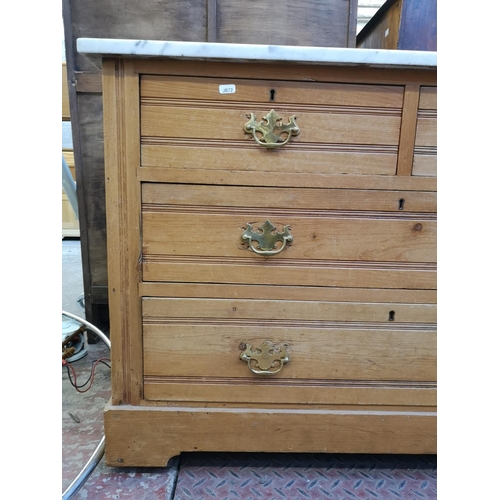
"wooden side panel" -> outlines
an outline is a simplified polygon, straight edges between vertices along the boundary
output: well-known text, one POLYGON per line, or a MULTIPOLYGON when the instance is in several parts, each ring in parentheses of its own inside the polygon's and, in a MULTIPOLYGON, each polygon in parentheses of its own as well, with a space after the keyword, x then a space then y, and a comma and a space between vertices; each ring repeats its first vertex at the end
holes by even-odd
POLYGON ((350 23, 352 23, 351 6, 356 7, 357 1, 331 0, 315 0, 313 9, 309 3, 298 0, 290 0, 283 4, 279 3, 271 4, 266 0, 255 0, 249 3, 243 3, 233 0, 217 0, 217 42, 240 43, 340 47, 355 47, 355 38, 350 36, 350 23))
MULTIPOLYGON (((86 303, 99 302, 107 303, 107 292, 106 287, 108 283, 106 237, 106 213, 105 190, 104 157, 104 143, 102 111, 103 104, 101 94, 78 94, 79 140, 79 147, 81 163, 77 167, 77 175, 81 175, 78 182, 79 200, 79 211, 82 233, 87 246, 85 253, 89 263, 84 265, 84 279, 88 285, 85 290, 86 296, 86 303), (104 289, 104 293, 96 290, 97 289, 104 289)), ((82 258, 84 252, 82 247, 82 258)))
POLYGON ((356 43, 357 48, 378 49, 397 49, 400 28, 403 0, 388 0, 365 26, 358 35, 356 43))
POLYGON ((106 172, 106 208, 107 214, 110 327, 110 336, 113 347, 111 354, 113 366, 112 375, 112 401, 116 404, 138 404, 142 396, 142 357, 137 355, 142 349, 141 307, 136 284, 140 279, 140 269, 137 265, 140 259, 140 186, 136 179, 136 173, 139 163, 139 122, 138 77, 134 72, 132 62, 124 60, 104 60, 103 65, 104 117, 106 172))
POLYGON ((362 48, 437 51, 437 0, 427 0, 423 2, 419 0, 387 0, 357 36, 356 47, 362 48))
POLYGON ((241 409, 177 407, 157 408, 108 406, 105 412, 106 464, 110 466, 165 466, 170 458, 184 451, 280 452, 322 453, 437 453, 437 428, 436 413, 432 412, 293 410, 241 409))

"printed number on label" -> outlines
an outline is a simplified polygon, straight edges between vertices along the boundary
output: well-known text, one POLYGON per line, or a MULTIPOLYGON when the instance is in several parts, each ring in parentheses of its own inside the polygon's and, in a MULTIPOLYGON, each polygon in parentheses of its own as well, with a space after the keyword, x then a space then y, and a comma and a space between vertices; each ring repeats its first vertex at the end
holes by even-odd
POLYGON ((234 84, 228 84, 226 85, 220 85, 219 88, 219 93, 222 94, 231 94, 236 92, 236 89, 234 84))

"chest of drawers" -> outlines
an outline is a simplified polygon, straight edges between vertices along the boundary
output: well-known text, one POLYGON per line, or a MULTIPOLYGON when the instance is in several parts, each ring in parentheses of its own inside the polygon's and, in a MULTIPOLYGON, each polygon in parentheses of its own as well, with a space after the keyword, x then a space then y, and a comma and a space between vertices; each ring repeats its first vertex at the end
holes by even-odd
POLYGON ((190 60, 179 48, 179 57, 106 56, 102 61, 106 173, 106 200, 112 356, 112 398, 105 411, 106 463, 117 466, 161 466, 181 451, 351 452, 364 453, 436 453, 436 66, 390 63, 391 55, 374 56, 374 51, 317 49, 314 57, 300 55, 299 48, 276 48, 273 61, 250 60, 244 55, 224 61, 216 44, 202 44, 204 60, 190 60), (369 65, 355 62, 362 54, 377 58, 369 65), (294 50, 295 63, 285 61, 294 50))

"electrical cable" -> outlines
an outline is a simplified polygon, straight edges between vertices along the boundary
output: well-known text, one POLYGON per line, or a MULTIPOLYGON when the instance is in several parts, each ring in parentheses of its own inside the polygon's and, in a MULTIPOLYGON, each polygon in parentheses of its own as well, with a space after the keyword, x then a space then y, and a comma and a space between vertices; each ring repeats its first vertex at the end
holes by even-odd
MULTIPOLYGON (((62 496, 62 500, 70 500, 80 489, 103 457, 105 449, 105 436, 103 436, 92 455, 83 468, 73 481, 63 493, 62 496)), ((84 319, 66 311, 62 311, 62 315, 78 321, 99 336, 106 346, 111 350, 111 342, 101 330, 84 319)))
POLYGON ((84 393, 88 391, 92 386, 95 374, 95 369, 98 364, 101 363, 105 365, 109 368, 112 368, 104 361, 110 361, 110 358, 101 358, 92 362, 93 363, 90 375, 86 382, 80 385, 77 384, 77 376, 73 366, 69 363, 63 360, 63 364, 66 368, 68 373, 68 377, 71 384, 79 393, 84 393), (86 389, 82 390, 81 389, 86 386, 90 381, 90 385, 86 389), (73 375, 74 380, 73 382, 71 372, 73 375))

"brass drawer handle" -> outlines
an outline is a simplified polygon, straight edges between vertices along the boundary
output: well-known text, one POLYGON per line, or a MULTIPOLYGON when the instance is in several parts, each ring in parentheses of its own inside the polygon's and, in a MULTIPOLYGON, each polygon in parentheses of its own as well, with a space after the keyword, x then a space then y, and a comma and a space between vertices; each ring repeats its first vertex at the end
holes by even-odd
POLYGON ((261 231, 254 231, 251 224, 247 223, 246 228, 241 237, 243 241, 248 240, 249 246, 252 251, 258 255, 267 256, 275 255, 284 250, 287 242, 293 242, 293 236, 289 233, 290 225, 285 225, 282 232, 276 231, 276 227, 268 220, 257 228, 261 231), (277 249, 275 249, 275 244, 281 241, 282 245, 277 249), (258 245, 252 245, 252 241, 256 241, 258 245))
POLYGON ((258 144, 267 148, 275 148, 283 146, 288 143, 291 137, 299 134, 300 130, 295 121, 295 116, 290 116, 288 124, 283 124, 281 119, 273 109, 258 123, 254 114, 250 112, 250 120, 244 126, 245 133, 252 134, 255 140, 258 144), (286 133, 286 139, 282 140, 281 136, 286 133), (256 133, 261 133, 260 138, 256 133))
POLYGON ((268 341, 264 341, 261 345, 254 350, 249 344, 241 344, 244 350, 240 355, 240 359, 247 362, 249 368, 254 374, 261 375, 272 375, 277 374, 290 359, 287 353, 284 345, 276 346, 268 341))

